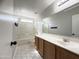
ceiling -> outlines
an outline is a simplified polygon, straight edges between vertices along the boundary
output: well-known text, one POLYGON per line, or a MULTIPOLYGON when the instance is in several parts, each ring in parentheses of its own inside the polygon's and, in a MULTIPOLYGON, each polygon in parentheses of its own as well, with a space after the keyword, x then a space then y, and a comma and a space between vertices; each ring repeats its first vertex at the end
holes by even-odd
POLYGON ((54 0, 15 0, 14 4, 15 6, 15 8, 23 9, 27 9, 32 10, 39 13, 40 12, 42 11, 51 4, 54 0))
POLYGON ((18 16, 22 16, 32 18, 34 18, 47 8, 50 4, 52 4, 54 0, 0 0, 0 12, 8 13, 9 14, 13 14, 18 16))
POLYGON ((14 1, 15 15, 20 15, 30 17, 35 17, 37 15, 35 14, 39 14, 44 10, 51 4, 52 4, 54 0, 16 0, 14 1))

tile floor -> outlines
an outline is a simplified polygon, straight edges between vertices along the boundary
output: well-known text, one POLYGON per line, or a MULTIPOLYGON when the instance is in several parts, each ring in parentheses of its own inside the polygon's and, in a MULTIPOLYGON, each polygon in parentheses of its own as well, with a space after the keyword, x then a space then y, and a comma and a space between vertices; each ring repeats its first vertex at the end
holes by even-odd
POLYGON ((17 46, 15 51, 14 58, 12 59, 43 59, 41 57, 36 50, 34 46, 34 44, 29 42, 30 43, 22 44, 21 46, 21 44, 17 46))

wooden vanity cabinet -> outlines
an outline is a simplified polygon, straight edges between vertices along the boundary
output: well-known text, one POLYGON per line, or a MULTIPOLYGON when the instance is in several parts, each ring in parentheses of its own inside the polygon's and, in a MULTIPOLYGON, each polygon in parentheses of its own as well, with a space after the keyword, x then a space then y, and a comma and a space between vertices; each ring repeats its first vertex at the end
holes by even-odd
POLYGON ((62 48, 56 46, 56 59, 79 59, 79 56, 73 53, 62 48))
POLYGON ((69 51, 56 45, 49 42, 41 38, 37 37, 35 37, 35 44, 39 53, 42 57, 44 59, 79 59, 79 55, 76 55, 76 54, 69 51))
POLYGON ((44 51, 43 55, 44 53, 43 59, 55 59, 55 46, 52 44, 46 41, 44 41, 44 51))
POLYGON ((43 39, 39 38, 38 49, 39 54, 43 57, 43 39))
POLYGON ((35 37, 35 45, 37 50, 41 56, 42 58, 43 56, 43 39, 39 38, 40 37, 35 37))
POLYGON ((39 46, 38 48, 39 38, 35 36, 35 46, 38 51, 39 46))

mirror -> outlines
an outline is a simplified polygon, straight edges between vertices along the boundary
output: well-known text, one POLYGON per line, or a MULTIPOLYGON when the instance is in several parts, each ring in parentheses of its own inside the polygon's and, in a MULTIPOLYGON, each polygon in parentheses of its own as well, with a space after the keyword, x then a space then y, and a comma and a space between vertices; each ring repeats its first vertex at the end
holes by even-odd
POLYGON ((43 32, 46 33, 56 34, 60 35, 71 36, 75 36, 79 37, 79 6, 68 10, 63 11, 56 14, 55 14, 43 19, 43 32))

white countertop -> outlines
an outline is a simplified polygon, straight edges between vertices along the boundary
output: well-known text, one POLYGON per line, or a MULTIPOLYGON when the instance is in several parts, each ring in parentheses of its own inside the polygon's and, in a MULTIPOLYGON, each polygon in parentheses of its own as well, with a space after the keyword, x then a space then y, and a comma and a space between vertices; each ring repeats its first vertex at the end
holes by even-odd
POLYGON ((60 35, 50 34, 43 33, 41 34, 36 35, 36 36, 41 38, 49 42, 61 47, 74 53, 78 55, 79 55, 79 39, 78 38, 70 37, 62 36, 60 35), (64 42, 63 39, 65 39, 69 41, 70 42, 64 42))

